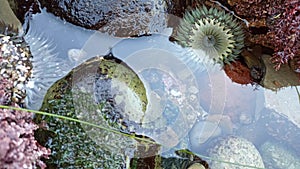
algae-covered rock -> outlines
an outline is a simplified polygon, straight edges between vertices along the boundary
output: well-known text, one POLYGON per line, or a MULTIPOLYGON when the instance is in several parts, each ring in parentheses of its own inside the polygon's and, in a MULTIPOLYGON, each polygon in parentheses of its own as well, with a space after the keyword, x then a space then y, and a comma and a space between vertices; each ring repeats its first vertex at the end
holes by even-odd
POLYGON ((135 158, 131 159, 130 164, 130 168, 133 169, 143 169, 147 168, 152 169, 209 169, 208 163, 193 153, 188 150, 184 149, 185 150, 179 150, 175 151, 175 156, 169 157, 163 157, 159 155, 145 158, 135 158))
POLYGON ((99 113, 93 114, 93 111, 103 112, 105 119, 120 126, 121 131, 128 132, 135 132, 131 127, 134 123, 139 123, 145 115, 146 107, 148 102, 145 89, 142 82, 136 74, 124 63, 116 59, 105 59, 101 57, 97 57, 87 61, 73 70, 72 75, 72 90, 75 108, 76 113, 83 119, 90 122, 98 123, 98 118, 103 118, 99 113), (91 116, 95 114, 95 118, 91 116), (101 110, 98 110, 100 106, 101 110))
MULTIPOLYGON (((48 131, 43 131, 37 132, 37 138, 42 139, 41 141, 46 142, 46 145, 51 148, 52 154, 50 160, 47 160, 47 164, 53 168, 107 168, 111 167, 116 168, 123 168, 124 164, 124 156, 110 151, 105 147, 99 145, 90 138, 89 134, 87 134, 82 124, 75 122, 54 117, 42 116, 36 116, 36 122, 46 121, 48 131)), ((64 79, 57 82, 49 91, 41 110, 58 115, 67 116, 73 118, 77 118, 76 114, 75 114, 72 95, 70 91, 70 85, 67 81, 72 77, 69 75, 64 79)))
MULTIPOLYGON (((51 113, 70 117, 81 120, 101 126, 101 128, 94 127, 67 120, 63 120, 56 117, 37 116, 36 121, 40 122, 44 120, 48 125, 48 131, 38 132, 40 139, 51 134, 50 138, 42 140, 52 149, 52 157, 47 164, 60 168, 124 168, 126 157, 133 156, 136 149, 137 141, 121 133, 126 133, 129 125, 122 123, 124 116, 120 113, 128 109, 124 105, 128 104, 128 99, 121 102, 117 102, 113 93, 117 91, 122 92, 124 88, 128 87, 135 96, 133 99, 139 103, 138 108, 142 114, 143 107, 147 102, 145 95, 136 93, 138 86, 143 84, 139 81, 134 79, 139 77, 133 75, 133 72, 125 65, 120 64, 120 61, 103 59, 103 57, 95 57, 76 68, 65 77, 54 84, 48 91, 41 110, 51 113), (131 81, 124 77, 125 76, 138 84, 130 86, 131 81), (118 83, 114 83, 112 79, 117 79, 118 83), (118 73, 124 73, 122 76, 118 73)), ((156 150, 160 148, 152 142, 151 150, 156 150), (155 145, 158 148, 154 149, 155 145)), ((147 143, 147 138, 139 142, 143 141, 147 143)), ((155 154, 157 151, 151 152, 155 154)))

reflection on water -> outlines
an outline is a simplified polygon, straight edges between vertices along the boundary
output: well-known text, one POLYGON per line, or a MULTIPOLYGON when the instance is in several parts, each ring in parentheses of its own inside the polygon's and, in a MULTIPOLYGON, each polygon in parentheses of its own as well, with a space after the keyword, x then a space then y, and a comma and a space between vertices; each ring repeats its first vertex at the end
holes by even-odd
MULTIPOLYGON (((204 73, 196 75, 199 85, 200 91, 201 104, 206 111, 210 110, 211 101, 214 96, 221 97, 225 95, 223 111, 221 112, 212 111, 206 116, 205 120, 199 121, 190 132, 190 141, 192 150, 201 154, 214 145, 216 140, 218 140, 217 136, 224 137, 232 135, 244 138, 252 142, 263 155, 263 160, 268 161, 282 153, 275 148, 271 151, 266 151, 267 142, 276 142, 281 141, 280 145, 271 145, 289 152, 287 156, 281 157, 285 159, 289 158, 289 164, 286 164, 284 168, 291 165, 296 167, 300 166, 299 161, 293 161, 300 153, 300 147, 297 140, 300 138, 299 122, 300 116, 300 105, 298 101, 299 96, 295 87, 284 88, 279 91, 275 92, 268 89, 264 89, 260 87, 240 85, 233 83, 222 71, 215 73, 204 73), (213 78, 218 78, 217 82, 224 82, 224 90, 217 90, 221 88, 214 89, 213 78), (214 90, 219 92, 215 95, 212 91, 214 90), (198 145, 194 142, 198 138, 198 145), (214 125, 218 126, 216 129, 214 125)), ((268 162, 265 168, 282 168, 277 164, 283 159, 278 159, 275 166, 271 166, 272 163, 268 162)), ((220 103, 218 106, 223 107, 220 103)))
MULTIPOLYGON (((95 56, 96 55, 104 55, 108 54, 111 47, 116 43, 122 39, 118 38, 115 38, 95 31, 89 30, 73 25, 54 16, 53 14, 47 13, 45 9, 41 9, 41 13, 34 14, 29 21, 29 26, 31 30, 35 33, 43 35, 36 38, 45 38, 50 40, 55 45, 55 49, 54 53, 58 53, 59 57, 63 59, 70 64, 70 68, 79 65, 83 61, 95 56), (85 58, 80 59, 76 58, 72 58, 79 60, 77 64, 70 62, 73 60, 69 60, 70 50, 73 49, 82 49, 86 54, 85 58)), ((77 55, 70 55, 74 57, 77 55)))
POLYGON ((142 123, 142 130, 137 130, 137 134, 144 134, 150 137, 168 149, 177 145, 183 137, 185 137, 193 125, 197 118, 203 114, 203 109, 199 106, 198 91, 196 81, 192 71, 180 60, 180 56, 184 56, 184 54, 189 54, 188 51, 173 43, 169 42, 168 36, 160 35, 155 35, 144 37, 124 40, 117 44, 112 49, 112 53, 115 57, 120 58, 136 72, 142 80, 146 88, 149 102, 144 119, 142 123), (143 128, 150 128, 155 131, 152 134, 145 132, 143 128))
MULTIPOLYGON (((104 55, 109 53, 109 49, 117 42, 121 40, 117 38, 113 38, 101 33, 84 29, 61 20, 53 15, 48 13, 44 9, 39 13, 33 15, 28 22, 29 26, 28 30, 25 35, 25 40, 30 46, 33 57, 33 77, 30 82, 30 86, 26 88, 30 100, 27 100, 27 107, 35 110, 40 108, 44 96, 49 87, 56 81, 64 76, 74 68, 86 60, 97 55, 104 55)), ((26 24, 23 29, 27 29, 26 24)))
MULTIPOLYGON (((106 55, 111 51, 114 55, 130 66, 140 77, 144 83, 150 99, 149 109, 159 111, 152 114, 156 117, 163 117, 164 125, 171 125, 171 128, 167 128, 165 135, 150 135, 163 145, 172 147, 177 145, 177 149, 189 148, 194 152, 205 155, 209 155, 209 150, 216 146, 221 147, 220 137, 228 140, 228 136, 240 138, 238 142, 224 141, 234 144, 243 144, 242 148, 238 146, 229 145, 231 152, 239 152, 238 149, 247 150, 253 150, 258 149, 266 168, 285 168, 292 166, 299 169, 300 163, 296 160, 300 153, 300 147, 298 143, 300 139, 300 112, 299 95, 295 88, 286 88, 276 92, 260 87, 240 85, 233 83, 222 70, 211 69, 205 66, 195 71, 188 65, 184 65, 185 60, 180 57, 194 55, 187 49, 183 49, 168 40, 166 36, 157 35, 125 40, 114 38, 73 26, 58 19, 43 11, 43 14, 36 14, 30 22, 30 28, 42 32, 44 37, 51 38, 55 48, 54 53, 58 53, 58 57, 62 59, 64 64, 68 65, 66 73, 87 59, 99 55, 106 55), (70 49, 78 49, 84 51, 70 56, 74 59, 69 61, 70 49), (282 164, 281 159, 285 159, 286 164, 282 164), (181 138, 174 142, 173 138, 181 138), (271 162, 271 158, 275 161, 278 156, 277 161, 271 162), (244 143, 243 138, 248 139, 244 143)), ((247 160, 247 152, 239 154, 247 160)), ((215 158, 220 158, 225 155, 219 154, 215 158)), ((248 161, 251 166, 256 161, 248 161)), ((143 130, 138 134, 147 134, 143 130)), ((239 163, 238 159, 232 160, 239 163)))

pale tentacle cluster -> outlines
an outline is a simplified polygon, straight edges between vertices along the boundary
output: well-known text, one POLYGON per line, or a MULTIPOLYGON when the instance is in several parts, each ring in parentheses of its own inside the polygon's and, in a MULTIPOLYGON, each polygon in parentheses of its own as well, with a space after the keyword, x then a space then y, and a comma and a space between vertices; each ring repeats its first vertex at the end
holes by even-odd
POLYGON ((208 58, 204 56, 200 55, 197 57, 205 57, 202 59, 196 59, 195 62, 209 62, 213 61, 222 64, 227 64, 235 60, 238 56, 242 49, 244 45, 244 37, 243 32, 241 27, 231 14, 228 14, 223 11, 213 8, 208 9, 206 6, 202 6, 190 11, 186 12, 179 26, 176 38, 179 44, 185 47, 190 47, 196 50, 202 50, 208 58))
POLYGON ((41 33, 38 33, 30 28, 28 32, 23 36, 26 42, 30 48, 31 54, 32 56, 30 61, 32 65, 32 69, 30 78, 29 82, 25 85, 25 89, 27 94, 25 100, 26 108, 35 109, 35 110, 39 109, 42 104, 45 95, 50 86, 54 83, 59 79, 66 75, 71 69, 71 68, 64 60, 60 58, 58 53, 55 52, 56 47, 51 40, 41 33))

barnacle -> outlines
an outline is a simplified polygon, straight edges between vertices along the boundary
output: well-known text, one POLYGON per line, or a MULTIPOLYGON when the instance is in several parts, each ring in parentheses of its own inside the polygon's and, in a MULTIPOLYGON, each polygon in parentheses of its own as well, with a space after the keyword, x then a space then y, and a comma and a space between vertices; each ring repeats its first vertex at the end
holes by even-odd
POLYGON ((39 109, 42 103, 44 96, 51 85, 66 74, 72 67, 62 60, 55 51, 55 47, 48 37, 39 32, 34 28, 30 27, 26 33, 21 30, 16 29, 13 25, 8 25, 4 22, 0 20, 0 75, 5 78, 14 82, 13 87, 10 92, 12 93, 11 100, 13 102, 31 109, 39 109))
POLYGON ((209 9, 205 6, 199 6, 195 9, 186 12, 178 28, 177 34, 175 38, 183 47, 191 47, 192 49, 204 51, 204 52, 207 57, 203 56, 199 56, 192 58, 187 58, 191 61, 197 64, 203 62, 209 62, 213 61, 222 64, 228 64, 236 59, 241 51, 244 45, 244 37, 242 29, 238 22, 235 20, 231 14, 228 14, 213 7, 209 9))
POLYGON ((29 61, 30 59, 29 49, 24 42, 23 38, 15 35, 11 32, 12 33, 7 34, 8 32, 6 28, 5 34, 0 34, 0 78, 2 78, 13 83, 11 88, 7 88, 7 93, 10 93, 11 97, 7 97, 6 101, 16 103, 22 106, 24 102, 24 100, 26 93, 23 87, 28 81, 30 75, 31 65, 29 61))

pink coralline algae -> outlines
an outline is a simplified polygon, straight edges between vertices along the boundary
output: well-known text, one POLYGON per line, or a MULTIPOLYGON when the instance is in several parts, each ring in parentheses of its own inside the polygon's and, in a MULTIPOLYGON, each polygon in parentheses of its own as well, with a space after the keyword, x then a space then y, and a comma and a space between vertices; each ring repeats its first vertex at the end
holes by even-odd
MULTIPOLYGON (((1 168, 9 169, 26 168, 35 168, 38 166, 41 168, 46 168, 46 165, 41 161, 41 157, 47 158, 48 155, 50 155, 50 150, 38 144, 34 137, 34 132, 38 127, 32 120, 32 113, 21 111, 12 110, 6 109, 0 109, 0 164, 1 168)), ((5 90, 12 87, 12 83, 5 79, 0 76, 0 104, 5 105, 7 100, 11 96, 5 90)), ((18 105, 12 102, 12 106, 18 107, 18 105)))
POLYGON ((275 64, 275 68, 278 70, 282 64, 288 63, 290 60, 294 59, 296 63, 295 71, 299 71, 300 69, 300 12, 300 0, 286 0, 285 3, 277 7, 278 11, 283 11, 280 13, 273 13, 278 15, 273 17, 274 23, 271 28, 269 34, 273 35, 274 39, 275 46, 273 58, 272 58, 275 64), (275 17, 278 16, 278 18, 275 17))
POLYGON ((272 15, 275 6, 278 6, 284 2, 284 0, 228 0, 228 2, 236 13, 240 16, 244 18, 249 21, 250 26, 255 26, 257 27, 266 26, 266 21, 268 17, 272 15))
POLYGON ((274 68, 278 70, 282 64, 285 64, 292 60, 293 60, 295 67, 293 68, 296 72, 300 72, 300 0, 240 0, 228 0, 228 3, 233 9, 237 14, 249 21, 249 26, 258 28, 262 27, 266 27, 269 31, 265 34, 260 34, 253 38, 256 40, 249 40, 255 43, 260 44, 264 46, 274 48, 274 53, 272 59, 273 63, 275 64, 274 68))

